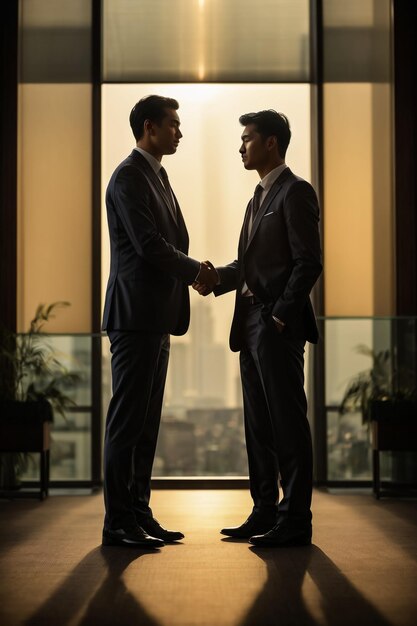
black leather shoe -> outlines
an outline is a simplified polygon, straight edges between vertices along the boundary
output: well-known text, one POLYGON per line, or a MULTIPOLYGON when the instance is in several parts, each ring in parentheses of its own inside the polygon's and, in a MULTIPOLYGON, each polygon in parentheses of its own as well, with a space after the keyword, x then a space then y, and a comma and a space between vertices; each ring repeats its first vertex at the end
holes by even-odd
POLYGON ((249 538, 254 535, 266 533, 268 531, 276 524, 276 514, 268 515, 262 514, 258 512, 252 512, 246 521, 242 525, 237 527, 223 528, 220 532, 224 535, 235 538, 249 538))
POLYGON ((311 525, 303 527, 292 526, 287 523, 283 524, 277 523, 270 531, 263 534, 252 536, 249 540, 250 543, 256 546, 284 547, 297 546, 306 546, 311 544, 312 530, 311 525))
POLYGON ((141 527, 150 535, 159 539, 165 542, 172 542, 180 540, 184 538, 184 534, 178 531, 168 530, 163 528, 155 518, 149 517, 150 518, 143 519, 139 522, 141 527))
POLYGON ((142 528, 139 526, 131 530, 117 529, 103 529, 102 545, 107 546, 126 546, 131 547, 154 548, 162 547, 164 543, 161 539, 151 536, 142 528))

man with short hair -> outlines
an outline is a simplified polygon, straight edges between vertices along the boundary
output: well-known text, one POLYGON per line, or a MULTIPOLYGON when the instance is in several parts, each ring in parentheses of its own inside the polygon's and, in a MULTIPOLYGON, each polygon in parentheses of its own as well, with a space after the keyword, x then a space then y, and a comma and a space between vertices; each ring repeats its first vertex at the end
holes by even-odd
POLYGON ((201 263, 187 256, 189 241, 186 226, 178 203, 161 162, 163 156, 176 153, 181 136, 177 100, 154 95, 142 99, 134 106, 130 115, 130 124, 137 144, 132 153, 117 167, 110 180, 106 194, 106 202, 111 251, 111 264, 105 302, 103 324, 111 342, 113 394, 107 414, 104 454, 104 495, 106 512, 103 533, 103 545, 141 546, 155 548, 183 538, 182 532, 166 530, 155 519, 149 506, 151 474, 158 434, 169 355, 169 334, 182 335, 188 330, 190 314, 188 286, 198 279, 213 284, 218 280, 209 262, 201 263))
MULTIPOLYGON (((241 116, 239 121, 244 127, 240 152, 245 169, 257 171, 261 180, 247 208, 239 242, 237 260, 224 267, 216 267, 220 282, 213 290, 216 296, 236 289, 236 301, 230 337, 231 351, 240 351, 240 366, 243 392, 245 431, 249 466, 250 488, 254 506, 249 518, 239 527, 225 528, 220 532, 230 537, 247 538, 253 545, 272 546, 307 545, 311 542, 312 447, 304 385, 304 348, 306 340, 317 343, 318 332, 309 294, 322 270, 319 231, 319 209, 316 195, 310 183, 293 174, 284 161, 291 134, 288 118, 272 109, 241 116), (278 479, 280 475, 283 498, 279 501, 278 479)), ((193 285, 202 295, 207 295, 212 289, 200 283, 193 285)))

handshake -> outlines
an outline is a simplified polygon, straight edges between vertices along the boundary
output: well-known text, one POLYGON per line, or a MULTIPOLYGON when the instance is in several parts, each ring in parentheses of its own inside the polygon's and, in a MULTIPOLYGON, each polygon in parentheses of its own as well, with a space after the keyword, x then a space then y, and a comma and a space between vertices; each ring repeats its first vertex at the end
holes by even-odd
POLYGON ((209 295, 213 290, 215 286, 219 283, 219 277, 217 272, 213 265, 210 261, 203 261, 200 265, 200 271, 195 281, 192 286, 200 295, 205 296, 209 295))

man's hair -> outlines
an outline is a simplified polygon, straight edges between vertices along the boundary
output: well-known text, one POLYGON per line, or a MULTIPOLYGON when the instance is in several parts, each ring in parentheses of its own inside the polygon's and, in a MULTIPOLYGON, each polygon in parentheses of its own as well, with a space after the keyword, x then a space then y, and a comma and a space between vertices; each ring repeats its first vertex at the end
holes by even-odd
POLYGON ((174 99, 156 95, 150 95, 143 98, 135 104, 130 114, 129 120, 135 139, 138 140, 142 138, 144 134, 144 123, 147 119, 159 125, 167 114, 166 109, 172 109, 177 110, 179 106, 178 102, 174 99))
POLYGON ((265 139, 270 136, 275 136, 277 139, 278 150, 281 158, 284 158, 291 138, 291 132, 288 118, 282 113, 269 109, 245 114, 239 117, 239 121, 242 126, 246 126, 250 124, 255 125, 256 131, 265 139))

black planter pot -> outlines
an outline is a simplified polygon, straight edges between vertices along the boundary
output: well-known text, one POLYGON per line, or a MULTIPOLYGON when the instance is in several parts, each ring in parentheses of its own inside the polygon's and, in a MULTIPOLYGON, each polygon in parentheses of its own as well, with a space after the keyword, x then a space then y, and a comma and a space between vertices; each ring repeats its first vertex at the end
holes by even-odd
POLYGON ((0 400, 0 490, 16 490, 20 488, 20 475, 25 459, 30 452, 40 452, 42 456, 42 462, 44 462, 45 454, 49 455, 50 435, 50 423, 53 417, 52 407, 46 399, 25 402, 5 400, 0 400))
POLYGON ((0 420, 11 421, 15 421, 16 420, 24 422, 28 421, 33 422, 38 422, 53 421, 53 414, 51 405, 45 398, 33 401, 0 400, 0 420))
POLYGON ((410 420, 415 419, 417 422, 417 402, 409 400, 391 400, 375 400, 371 401, 369 410, 370 412, 370 417, 371 421, 375 421, 394 420, 398 421, 403 420, 410 420))
POLYGON ((380 497, 379 460, 378 453, 384 451, 391 451, 392 465, 392 480, 396 483, 415 484, 417 480, 417 403, 409 400, 380 400, 372 402, 370 406, 371 430, 373 454, 374 489, 376 496, 380 497))

